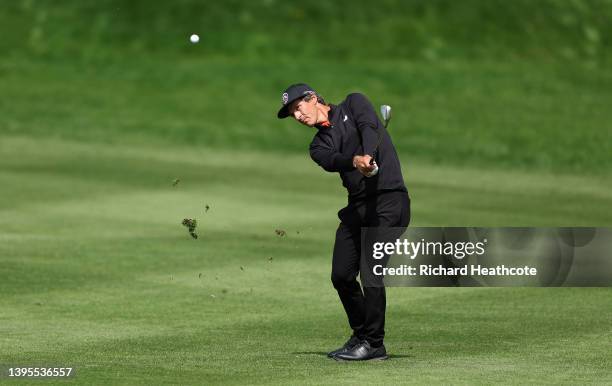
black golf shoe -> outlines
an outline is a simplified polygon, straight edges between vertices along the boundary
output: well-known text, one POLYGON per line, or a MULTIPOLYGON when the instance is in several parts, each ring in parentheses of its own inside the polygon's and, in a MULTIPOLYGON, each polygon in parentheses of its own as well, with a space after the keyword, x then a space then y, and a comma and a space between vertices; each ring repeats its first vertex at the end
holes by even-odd
POLYGON ((369 342, 365 341, 345 352, 340 353, 334 356, 334 359, 341 361, 355 361, 378 360, 384 360, 388 359, 388 357, 384 345, 375 348, 371 346, 369 342))
POLYGON ((331 358, 336 357, 334 356, 338 354, 347 352, 362 342, 360 339, 355 336, 351 336, 347 342, 341 347, 335 350, 328 353, 328 357, 331 358))

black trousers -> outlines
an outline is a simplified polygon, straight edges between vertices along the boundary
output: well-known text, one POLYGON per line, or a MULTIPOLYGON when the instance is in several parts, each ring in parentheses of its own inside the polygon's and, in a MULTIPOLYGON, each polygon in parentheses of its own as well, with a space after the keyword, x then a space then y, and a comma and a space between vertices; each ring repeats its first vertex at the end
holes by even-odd
POLYGON ((374 348, 383 345, 386 305, 386 294, 384 286, 369 287, 364 285, 363 291, 356 278, 359 273, 362 243, 361 227, 385 227, 406 228, 410 221, 410 201, 407 193, 402 191, 383 192, 363 200, 352 202, 338 213, 341 222, 337 230, 333 254, 331 281, 339 296, 348 317, 349 324, 353 331, 353 335, 368 341, 374 348))

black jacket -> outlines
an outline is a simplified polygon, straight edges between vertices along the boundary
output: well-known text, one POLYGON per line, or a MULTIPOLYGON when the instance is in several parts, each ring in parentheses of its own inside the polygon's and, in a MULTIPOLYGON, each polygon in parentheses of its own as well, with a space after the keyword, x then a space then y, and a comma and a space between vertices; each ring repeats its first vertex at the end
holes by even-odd
POLYGON ((404 183, 399 160, 391 139, 383 124, 379 119, 371 103, 363 94, 354 93, 348 95, 344 101, 337 105, 331 105, 328 119, 331 126, 317 126, 317 131, 310 145, 310 154, 312 159, 325 170, 329 172, 339 172, 344 186, 348 190, 349 200, 361 199, 376 194, 380 191, 393 190, 407 191, 404 183), (376 160, 380 170, 377 175, 369 178, 362 175, 353 165, 352 160, 355 155, 373 154, 381 132, 383 137, 378 149, 376 160))

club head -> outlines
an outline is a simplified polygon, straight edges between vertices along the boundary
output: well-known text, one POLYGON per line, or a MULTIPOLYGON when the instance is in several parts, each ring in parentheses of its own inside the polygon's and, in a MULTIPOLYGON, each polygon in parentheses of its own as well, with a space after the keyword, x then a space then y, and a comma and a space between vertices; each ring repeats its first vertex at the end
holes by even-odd
POLYGON ((386 127, 391 118, 391 107, 388 105, 381 105, 380 109, 381 113, 385 126, 386 127))

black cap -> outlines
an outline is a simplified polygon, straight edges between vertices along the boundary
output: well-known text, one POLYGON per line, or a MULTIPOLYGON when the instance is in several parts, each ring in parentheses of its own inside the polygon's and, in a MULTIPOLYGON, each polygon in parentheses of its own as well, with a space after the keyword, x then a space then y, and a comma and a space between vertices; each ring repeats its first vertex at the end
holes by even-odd
POLYGON ((307 85, 303 83, 295 84, 290 86, 283 92, 282 97, 282 103, 283 105, 276 115, 280 120, 289 116, 288 107, 292 102, 309 94, 316 93, 313 89, 307 85))

